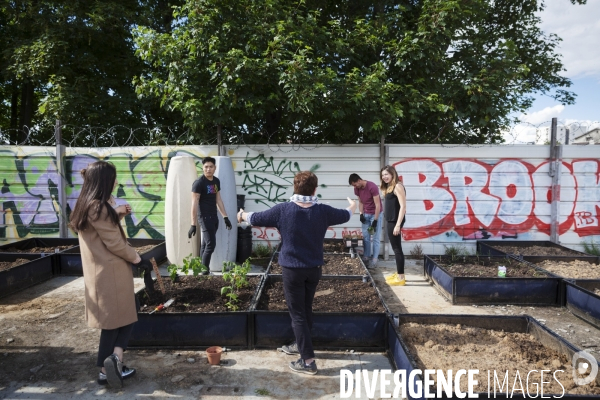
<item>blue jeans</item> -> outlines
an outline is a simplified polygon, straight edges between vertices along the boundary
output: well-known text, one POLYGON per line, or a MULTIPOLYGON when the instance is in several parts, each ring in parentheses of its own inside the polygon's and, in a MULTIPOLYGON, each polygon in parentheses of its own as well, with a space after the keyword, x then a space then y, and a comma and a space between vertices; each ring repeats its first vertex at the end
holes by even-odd
POLYGON ((376 258, 379 256, 380 246, 380 239, 382 230, 383 218, 383 214, 382 211, 379 215, 377 226, 375 231, 373 234, 373 240, 371 240, 371 236, 368 231, 368 228, 371 226, 372 222, 375 218, 375 214, 363 214, 366 220, 366 224, 362 224, 362 229, 364 245, 364 257, 369 258, 376 258), (372 250, 371 247, 371 241, 372 243, 372 250))

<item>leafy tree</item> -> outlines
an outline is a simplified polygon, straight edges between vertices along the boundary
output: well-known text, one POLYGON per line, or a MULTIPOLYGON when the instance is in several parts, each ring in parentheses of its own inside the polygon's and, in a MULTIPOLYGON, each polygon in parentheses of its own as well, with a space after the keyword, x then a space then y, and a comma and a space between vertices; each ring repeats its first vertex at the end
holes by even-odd
MULTIPOLYGON (((500 130, 511 123, 510 115, 528 108, 532 103, 531 92, 551 93, 554 98, 566 104, 574 102, 574 94, 565 90, 571 82, 559 74, 564 70, 556 49, 559 39, 556 35, 546 35, 539 29, 540 19, 534 14, 544 8, 543 2, 532 0, 403 0, 399 1, 327 0, 286 1, 282 0, 189 0, 175 10, 175 26, 172 32, 162 32, 150 27, 137 27, 135 37, 139 57, 161 73, 141 75, 136 80, 138 93, 147 98, 158 98, 164 107, 182 112, 186 124, 203 132, 217 125, 235 142, 257 142, 268 140, 279 142, 378 142, 382 136, 393 142, 457 142, 480 143, 501 141, 500 130)), ((582 5, 585 0, 571 0, 582 5)))
MULTIPOLYGON (((131 29, 138 24, 153 26, 156 30, 169 31, 172 20, 171 2, 156 0, 139 1, 133 0, 106 0, 100 1, 0 0, 0 83, 1 109, 0 126, 20 129, 36 127, 40 141, 52 136, 54 121, 61 118, 64 124, 101 126, 124 125, 130 127, 181 123, 177 114, 160 109, 158 102, 151 99, 138 99, 132 83, 133 77, 145 73, 146 66, 134 54, 131 29)), ((22 141, 24 133, 11 139, 22 141)))

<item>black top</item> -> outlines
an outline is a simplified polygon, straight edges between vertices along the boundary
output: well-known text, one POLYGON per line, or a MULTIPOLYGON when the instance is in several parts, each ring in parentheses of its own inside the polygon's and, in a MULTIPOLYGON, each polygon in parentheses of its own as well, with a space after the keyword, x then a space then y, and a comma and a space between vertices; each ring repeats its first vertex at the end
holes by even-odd
MULTIPOLYGON (((400 209, 400 204, 398 199, 393 191, 390 193, 385 194, 384 215, 387 222, 397 222, 400 209)), ((406 221, 406 216, 405 214, 403 220, 400 227, 403 227, 406 221)))
POLYGON ((217 216, 217 209, 216 198, 217 194, 220 190, 220 182, 218 178, 213 176, 212 182, 203 175, 193 183, 192 192, 200 194, 199 206, 200 210, 200 215, 207 216, 217 216))

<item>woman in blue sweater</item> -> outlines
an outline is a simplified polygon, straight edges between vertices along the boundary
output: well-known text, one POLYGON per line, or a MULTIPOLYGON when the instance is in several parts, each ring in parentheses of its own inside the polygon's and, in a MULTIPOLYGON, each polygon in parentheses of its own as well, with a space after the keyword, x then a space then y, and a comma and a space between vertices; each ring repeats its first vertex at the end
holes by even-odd
POLYGON ((238 213, 238 222, 246 221, 254 226, 276 227, 281 235, 282 245, 278 261, 281 266, 285 298, 292 321, 292 326, 296 341, 288 346, 283 346, 282 350, 290 355, 299 354, 301 358, 289 365, 292 370, 313 375, 317 373, 314 350, 310 333, 312 326, 312 306, 316 289, 322 273, 323 257, 323 240, 329 227, 347 222, 355 211, 356 202, 348 198, 350 204, 347 209, 337 209, 327 205, 319 204, 316 195, 318 180, 317 176, 308 170, 296 174, 294 178, 294 193, 289 202, 279 204, 264 212, 246 213, 242 210, 238 213))

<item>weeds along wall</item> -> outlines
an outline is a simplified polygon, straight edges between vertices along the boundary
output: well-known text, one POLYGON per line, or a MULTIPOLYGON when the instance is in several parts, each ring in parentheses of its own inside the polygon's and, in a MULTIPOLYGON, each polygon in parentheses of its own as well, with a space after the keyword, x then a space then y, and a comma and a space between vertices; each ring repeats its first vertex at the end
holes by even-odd
MULTIPOLYGON (((383 162, 394 166, 405 183, 407 194, 407 221, 403 231, 405 254, 420 243, 426 253, 439 254, 444 252, 444 246, 463 245, 473 251, 475 239, 549 240, 551 218, 551 178, 548 174, 550 147, 525 145, 489 146, 387 145, 383 162)), ((353 197, 353 188, 348 185, 348 174, 357 173, 363 178, 379 184, 381 154, 380 145, 328 145, 316 147, 277 146, 226 147, 226 152, 232 159, 236 175, 237 193, 246 195, 246 211, 261 211, 288 200, 293 193, 293 175, 299 170, 312 170, 319 178, 318 193, 323 203, 342 208, 347 206, 346 196, 353 197)), ((171 157, 181 155, 195 156, 199 175, 203 156, 217 156, 217 146, 184 146, 180 147, 65 148, 67 213, 73 209, 82 183, 80 170, 95 160, 108 160, 117 166, 119 184, 116 194, 117 203, 129 202, 134 212, 125 218, 126 233, 129 237, 148 238, 164 238, 164 206, 166 179, 171 157)), ((0 227, 0 241, 9 242, 33 236, 59 237, 58 177, 54 147, 6 147, 0 147, 0 172, 2 177, 0 227)), ((600 152, 597 146, 563 146, 563 159, 560 177, 559 231, 561 244, 580 250, 583 241, 600 243, 600 152)), ((360 234, 359 218, 356 214, 347 224, 331 228, 326 237, 339 238, 347 234, 360 234)), ((275 245, 280 238, 276 229, 254 227, 254 242, 275 245)))

